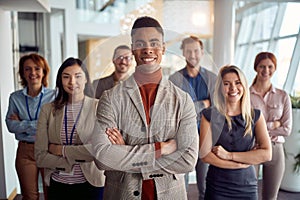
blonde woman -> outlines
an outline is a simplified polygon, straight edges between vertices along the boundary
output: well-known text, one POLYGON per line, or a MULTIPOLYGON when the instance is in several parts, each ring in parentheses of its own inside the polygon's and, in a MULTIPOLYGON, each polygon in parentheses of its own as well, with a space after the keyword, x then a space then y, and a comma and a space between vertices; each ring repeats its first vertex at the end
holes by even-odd
POLYGON ((235 66, 225 66, 220 69, 217 79, 214 96, 214 106, 203 111, 200 129, 200 156, 203 161, 210 164, 206 180, 206 186, 205 199, 210 200, 225 199, 249 199, 254 200, 258 199, 257 188, 257 180, 255 170, 253 165, 271 160, 271 146, 264 118, 260 111, 251 109, 249 91, 245 77, 239 68, 235 66), (258 147, 254 148, 254 141, 258 142, 258 147))

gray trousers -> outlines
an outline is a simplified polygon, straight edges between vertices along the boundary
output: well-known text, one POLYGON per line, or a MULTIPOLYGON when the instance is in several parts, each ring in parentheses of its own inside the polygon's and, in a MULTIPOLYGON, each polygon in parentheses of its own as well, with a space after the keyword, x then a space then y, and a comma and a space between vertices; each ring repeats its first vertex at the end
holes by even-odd
MULTIPOLYGON (((206 163, 203 163, 199 157, 196 166, 196 174, 197 186, 199 194, 199 200, 204 200, 206 184, 206 175, 208 170, 208 166, 210 166, 206 163)), ((184 177, 185 178, 185 182, 186 190, 188 191, 189 173, 186 173, 184 177)))
POLYGON ((272 142, 272 160, 264 163, 258 166, 257 167, 257 173, 259 170, 259 166, 263 167, 262 172, 262 199, 265 200, 277 200, 277 197, 281 183, 285 169, 285 158, 284 153, 283 144, 279 143, 276 143, 272 142))
POLYGON ((199 194, 199 200, 204 200, 206 185, 206 176, 208 169, 209 164, 202 162, 200 158, 199 157, 196 166, 197 185, 199 194))

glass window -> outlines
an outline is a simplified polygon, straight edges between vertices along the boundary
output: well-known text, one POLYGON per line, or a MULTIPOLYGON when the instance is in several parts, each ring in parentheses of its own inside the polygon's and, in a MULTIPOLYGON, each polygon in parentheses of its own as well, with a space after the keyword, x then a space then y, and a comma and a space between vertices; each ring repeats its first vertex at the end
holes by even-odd
MULTIPOLYGON (((268 50, 269 42, 268 40, 268 42, 264 42, 256 43, 254 46, 254 52, 256 52, 256 54, 262 51, 267 51, 268 50)), ((253 61, 254 63, 254 58, 253 61)))
POLYGON ((255 13, 244 18, 243 19, 241 23, 240 31, 239 36, 237 42, 239 44, 246 43, 248 42, 250 37, 251 37, 252 32, 252 28, 255 22, 254 23, 256 15, 255 13))
POLYGON ((268 45, 269 42, 263 42, 261 43, 257 43, 253 45, 249 46, 250 45, 244 45, 240 47, 238 51, 236 51, 235 58, 237 65, 240 66, 240 67, 247 76, 247 80, 249 84, 250 85, 255 76, 256 72, 255 73, 253 65, 255 57, 259 52, 263 51, 267 51, 268 45))
POLYGON ((242 64, 244 59, 244 56, 248 54, 246 53, 248 46, 244 45, 242 46, 240 46, 237 50, 236 48, 235 57, 235 61, 239 67, 243 68, 242 64))
POLYGON ((255 23, 252 41, 255 41, 270 38, 271 34, 271 32, 273 29, 275 19, 277 12, 278 6, 272 6, 272 7, 265 9, 264 9, 257 14, 256 22, 255 23))
POLYGON ((283 20, 283 22, 280 31, 280 36, 284 36, 293 34, 297 34, 299 30, 300 22, 300 3, 288 3, 287 6, 283 20))
MULTIPOLYGON (((293 53, 298 35, 300 23, 300 3, 284 3, 287 4, 286 9, 283 15, 277 12, 280 4, 270 4, 271 6, 265 8, 258 6, 257 8, 252 10, 253 13, 242 19, 238 37, 237 38, 235 56, 235 60, 238 66, 240 66, 245 74, 247 74, 247 79, 250 85, 255 75, 255 71, 253 69, 253 64, 256 54, 262 51, 269 51, 275 54, 277 58, 277 69, 272 79, 274 86, 282 89, 287 78, 288 73, 293 53), (273 27, 278 24, 281 27, 273 27)), ((300 70, 298 69, 295 82, 292 91, 300 95, 300 70)), ((252 12, 248 10, 247 13, 252 12)), ((264 3, 262 6, 266 6, 264 3)))
POLYGON ((295 80, 294 85, 292 92, 292 95, 296 96, 300 96, 300 68, 299 70, 300 66, 300 61, 298 64, 297 72, 295 80))
POLYGON ((292 56, 296 40, 296 37, 294 37, 290 38, 282 39, 278 41, 276 51, 275 49, 274 53, 277 58, 277 72, 274 74, 273 81, 272 81, 275 86, 279 88, 283 88, 284 83, 287 77, 287 75, 289 68, 291 60, 291 56, 292 56))
POLYGON ((253 67, 252 51, 253 53, 253 46, 250 46, 246 45, 241 49, 242 51, 240 53, 238 60, 239 58, 239 63, 238 65, 242 70, 246 76, 249 85, 251 83, 253 78, 254 78, 254 71, 252 65, 253 67))

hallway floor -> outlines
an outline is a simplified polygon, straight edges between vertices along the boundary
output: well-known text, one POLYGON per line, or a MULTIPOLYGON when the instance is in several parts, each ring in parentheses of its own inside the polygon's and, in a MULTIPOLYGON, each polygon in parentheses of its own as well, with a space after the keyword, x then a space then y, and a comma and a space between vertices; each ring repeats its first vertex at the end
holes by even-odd
MULTIPOLYGON (((278 199, 276 200, 300 200, 300 193, 294 193, 281 190, 279 192, 278 199)), ((189 184, 188 193, 188 199, 191 200, 197 200, 198 194, 198 192, 196 184, 189 184)), ((259 180, 259 185, 261 185, 260 182, 259 180)), ((261 200, 261 198, 259 199, 261 200)))
MULTIPOLYGON (((300 193, 294 193, 281 190, 279 192, 278 199, 276 200, 300 200, 300 193)), ((196 184, 189 184, 188 193, 188 199, 191 200, 197 200, 198 194, 198 192, 196 184)), ((13 200, 22 200, 21 195, 17 195, 15 199, 13 200)), ((44 200, 44 198, 43 194, 40 194, 40 200, 44 200)))

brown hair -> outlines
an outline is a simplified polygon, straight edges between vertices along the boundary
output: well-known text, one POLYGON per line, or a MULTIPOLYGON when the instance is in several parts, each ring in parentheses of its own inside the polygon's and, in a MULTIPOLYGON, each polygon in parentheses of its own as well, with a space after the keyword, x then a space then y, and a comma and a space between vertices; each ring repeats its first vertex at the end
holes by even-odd
POLYGON ((184 49, 185 45, 189 43, 198 42, 200 44, 200 48, 203 49, 203 43, 198 37, 194 36, 190 36, 188 37, 184 39, 183 39, 180 49, 184 49))
POLYGON ((35 53, 31 53, 33 54, 24 55, 24 56, 20 58, 19 63, 19 73, 21 80, 21 85, 24 87, 26 87, 28 84, 24 76, 24 64, 27 60, 31 59, 34 63, 43 69, 44 77, 43 75, 42 81, 42 85, 46 87, 48 86, 48 78, 50 70, 50 68, 47 62, 44 57, 41 56, 35 53))
MULTIPOLYGON (((257 68, 260 62, 265 59, 270 59, 273 63, 275 67, 276 70, 277 66, 277 61, 276 57, 273 53, 269 52, 261 52, 257 54, 255 58, 254 65, 254 70, 256 71, 257 68)), ((257 77, 256 75, 252 83, 253 86, 256 83, 257 77)))

